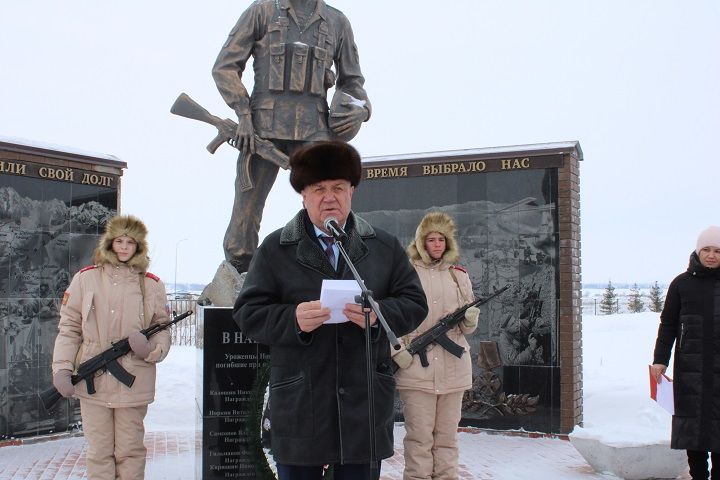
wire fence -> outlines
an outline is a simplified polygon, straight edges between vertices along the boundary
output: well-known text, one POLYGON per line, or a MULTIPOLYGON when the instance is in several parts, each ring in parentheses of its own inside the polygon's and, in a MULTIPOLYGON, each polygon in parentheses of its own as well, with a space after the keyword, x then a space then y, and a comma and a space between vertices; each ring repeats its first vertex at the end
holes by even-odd
MULTIPOLYGON (((583 298, 582 306, 583 310, 582 313, 589 315, 599 315, 603 314, 600 304, 601 306, 602 299, 592 298, 583 298)), ((624 303, 622 305, 619 299, 616 300, 613 313, 628 313, 629 311, 624 303)))
MULTIPOLYGON (((582 298, 582 313, 586 315, 602 315, 607 313, 601 309, 602 298, 582 298)), ((635 313, 630 310, 629 304, 630 298, 617 298, 615 301, 612 313, 614 314, 635 313)), ((650 301, 647 299, 643 299, 643 311, 652 311, 650 307, 650 301)))

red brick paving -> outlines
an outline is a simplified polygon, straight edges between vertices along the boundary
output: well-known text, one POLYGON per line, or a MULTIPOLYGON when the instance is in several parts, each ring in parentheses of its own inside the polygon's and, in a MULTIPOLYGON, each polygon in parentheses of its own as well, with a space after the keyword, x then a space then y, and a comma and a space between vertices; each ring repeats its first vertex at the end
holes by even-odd
MULTIPOLYGON (((470 451, 463 452, 461 443, 461 463, 459 471, 459 480, 497 480, 538 478, 538 474, 557 472, 555 478, 589 480, 609 478, 594 472, 567 441, 547 438, 517 438, 501 435, 489 435, 481 433, 470 439, 475 447, 470 451)), ((53 436, 51 440, 35 439, 18 446, 10 442, 3 442, 0 447, 0 480, 77 480, 86 479, 85 453, 86 445, 83 436, 77 435, 53 436)), ((148 432, 144 438, 149 453, 145 477, 150 480, 195 480, 195 434, 191 431, 148 432)), ((382 480, 402 480, 403 465, 402 428, 396 428, 395 443, 395 455, 382 463, 382 480)), ((680 479, 690 478, 682 475, 680 479)))

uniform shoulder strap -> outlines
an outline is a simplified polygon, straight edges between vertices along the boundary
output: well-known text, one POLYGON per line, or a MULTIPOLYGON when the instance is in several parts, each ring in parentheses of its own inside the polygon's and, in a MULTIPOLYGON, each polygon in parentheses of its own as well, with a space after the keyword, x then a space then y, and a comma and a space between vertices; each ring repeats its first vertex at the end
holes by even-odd
POLYGON ((465 304, 471 303, 471 300, 467 298, 465 294, 460 286, 454 271, 456 269, 467 273, 467 271, 461 267, 455 266, 451 266, 448 270, 457 287, 458 290, 465 304))
POLYGON ((150 278, 155 281, 158 282, 160 281, 160 278, 157 276, 149 272, 146 272, 145 275, 145 277, 150 278))
MULTIPOLYGON (((146 296, 145 279, 148 275, 148 273, 142 273, 142 271, 139 275, 139 281, 142 299, 144 319, 143 324, 145 328, 149 327, 151 320, 152 322, 152 317, 148 315, 148 309, 147 307, 146 296)), ((155 280, 159 282, 159 279, 155 280)))

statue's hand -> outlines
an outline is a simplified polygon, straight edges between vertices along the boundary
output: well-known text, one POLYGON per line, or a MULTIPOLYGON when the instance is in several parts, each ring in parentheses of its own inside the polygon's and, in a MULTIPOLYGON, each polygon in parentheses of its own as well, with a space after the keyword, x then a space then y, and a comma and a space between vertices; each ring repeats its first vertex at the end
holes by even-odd
POLYGON ((332 131, 339 136, 344 134, 354 129, 361 123, 367 120, 369 116, 369 112, 364 106, 360 106, 350 101, 343 101, 342 106, 347 108, 347 111, 339 112, 334 112, 330 114, 332 120, 330 123, 332 131))
POLYGON ((239 150, 244 154, 248 152, 255 153, 254 131, 252 123, 252 118, 250 114, 246 114, 238 115, 238 125, 236 131, 235 137, 228 141, 231 145, 239 150))

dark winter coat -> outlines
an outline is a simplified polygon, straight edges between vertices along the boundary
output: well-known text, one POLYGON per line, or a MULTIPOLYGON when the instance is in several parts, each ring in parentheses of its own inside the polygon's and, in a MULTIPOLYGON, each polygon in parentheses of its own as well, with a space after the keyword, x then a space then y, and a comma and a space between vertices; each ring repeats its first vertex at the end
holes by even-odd
MULTIPOLYGON (((340 463, 364 463, 369 461, 369 431, 364 330, 351 322, 324 325, 310 333, 299 332, 295 311, 299 303, 319 299, 323 279, 354 279, 342 258, 336 274, 317 240, 306 212, 302 210, 285 227, 270 234, 263 242, 253 257, 244 285, 235 305, 233 315, 243 333, 256 341, 270 346, 271 363, 270 386, 270 416, 272 424, 272 451, 276 462, 294 465, 316 465, 340 463)), ((351 213, 345 226, 349 237, 344 246, 368 289, 372 291, 388 324, 398 337, 413 331, 427 315, 427 304, 419 279, 397 239, 382 230, 378 230, 351 213)), ((393 419, 395 384, 391 369, 390 348, 385 332, 379 325, 371 327, 374 379, 376 459, 393 456, 393 419)))
POLYGON ((671 448, 720 452, 720 268, 709 269, 701 265, 697 254, 693 252, 687 272, 679 275, 670 284, 662 313, 654 354, 654 363, 668 365, 672 348, 675 343, 673 368, 674 380, 673 386, 675 411, 672 422, 671 448))

